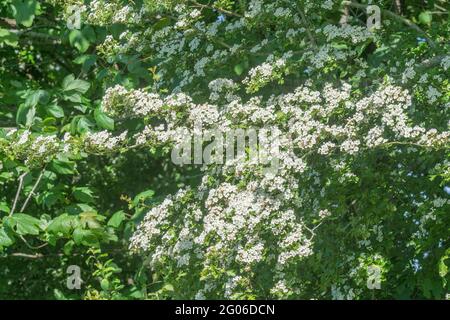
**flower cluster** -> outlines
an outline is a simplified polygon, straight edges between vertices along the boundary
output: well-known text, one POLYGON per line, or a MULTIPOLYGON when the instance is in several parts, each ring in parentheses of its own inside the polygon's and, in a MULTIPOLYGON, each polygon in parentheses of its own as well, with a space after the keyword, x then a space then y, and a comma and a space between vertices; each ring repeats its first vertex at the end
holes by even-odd
MULTIPOLYGON (((192 136, 206 138, 212 130, 223 135, 232 132, 270 131, 278 134, 258 136, 258 152, 267 162, 253 161, 249 144, 243 153, 222 162, 206 163, 194 161, 203 176, 200 182, 183 188, 149 208, 145 207, 146 213, 130 240, 130 250, 149 256, 150 268, 172 282, 187 282, 190 286, 181 294, 188 298, 210 298, 301 297, 309 280, 301 274, 312 264, 319 273, 331 265, 319 266, 324 256, 336 255, 336 275, 323 294, 336 299, 350 299, 360 296, 366 288, 367 269, 372 264, 385 268, 388 259, 374 252, 377 245, 391 236, 382 220, 395 218, 409 224, 402 235, 406 242, 424 238, 436 231, 430 227, 450 205, 432 181, 449 183, 449 162, 441 159, 448 153, 450 135, 448 117, 449 103, 447 71, 450 66, 449 56, 437 56, 448 49, 433 49, 428 60, 418 61, 418 56, 428 56, 428 43, 403 38, 400 46, 395 41, 400 33, 385 31, 394 24, 386 18, 380 31, 373 33, 362 25, 330 24, 332 9, 337 7, 332 0, 312 1, 251 0, 236 4, 226 1, 217 1, 210 5, 175 1, 145 1, 154 27, 130 28, 118 35, 108 35, 96 50, 108 61, 118 62, 118 56, 136 56, 148 63, 154 79, 146 89, 131 89, 131 81, 109 87, 102 98, 101 107, 104 112, 120 120, 118 128, 130 118, 140 124, 128 132, 88 132, 80 137, 67 136, 61 140, 55 136, 33 135, 29 131, 13 132, 0 141, 0 151, 12 154, 30 164, 50 161, 56 154, 79 151, 101 154, 137 147, 165 151, 190 144, 192 136), (355 250, 356 254, 335 250, 319 252, 325 242, 336 244, 333 236, 339 232, 346 235, 341 250, 355 250), (424 168, 434 161, 441 161, 431 178, 424 168), (425 181, 423 190, 407 189, 407 180, 415 186, 419 178, 425 181), (329 234, 318 239, 324 227, 329 234), (389 193, 389 197, 378 196, 379 191, 389 193), (276 170, 267 167, 267 163, 276 164, 276 170), (414 157, 422 161, 413 164, 414 157)), ((98 25, 138 22, 147 11, 113 1, 95 0, 88 3, 72 0, 82 6, 86 21, 98 25)), ((396 245, 399 239, 390 238, 396 245)))
MULTIPOLYGON (((43 163, 48 162, 53 159, 60 149, 62 144, 60 140, 54 135, 40 135, 34 134, 27 130, 22 131, 12 130, 7 135, 8 141, 3 144, 4 152, 11 155, 20 160, 23 160, 25 164, 31 167, 39 166, 43 163)), ((2 146, 0 143, 0 149, 2 146)))
POLYGON ((105 153, 117 150, 125 140, 127 135, 126 131, 117 136, 113 136, 110 132, 106 131, 102 131, 98 132, 87 132, 84 138, 84 145, 86 149, 90 152, 95 153, 105 153))

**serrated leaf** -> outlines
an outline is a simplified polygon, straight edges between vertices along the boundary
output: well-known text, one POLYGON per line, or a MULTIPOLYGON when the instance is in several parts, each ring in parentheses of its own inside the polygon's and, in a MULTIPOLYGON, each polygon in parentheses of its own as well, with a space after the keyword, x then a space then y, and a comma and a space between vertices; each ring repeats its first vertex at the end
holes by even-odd
POLYGON ((43 222, 36 218, 26 214, 20 213, 15 213, 15 214, 5 219, 5 223, 14 230, 17 234, 21 235, 25 235, 29 234, 34 235, 38 235, 40 231, 43 227, 43 222))
POLYGON ((46 229, 47 231, 55 234, 59 234, 60 233, 65 236, 70 235, 71 231, 77 226, 77 219, 75 216, 71 216, 66 213, 63 214, 53 219, 47 227, 46 229))

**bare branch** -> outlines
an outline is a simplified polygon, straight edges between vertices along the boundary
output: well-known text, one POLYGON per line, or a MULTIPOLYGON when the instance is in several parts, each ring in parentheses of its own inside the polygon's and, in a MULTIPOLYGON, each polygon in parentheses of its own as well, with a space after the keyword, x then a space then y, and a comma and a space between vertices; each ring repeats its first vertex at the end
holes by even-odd
POLYGON ((37 253, 33 255, 32 254, 20 253, 12 253, 8 255, 10 256, 19 257, 32 259, 36 259, 43 258, 44 256, 43 254, 37 253))
POLYGON ((305 26, 306 31, 311 43, 315 49, 316 47, 317 49, 317 45, 313 35, 310 29, 310 26, 308 21, 305 15, 301 9, 299 7, 298 11, 305 26))
POLYGON ((12 216, 15 210, 19 197, 21 190, 22 190, 23 182, 24 177, 27 175, 27 172, 26 172, 19 176, 19 184, 15 197, 11 210, 9 214, 9 216, 12 216))
POLYGON ((197 1, 192 0, 188 1, 197 6, 201 8, 205 8, 213 10, 215 10, 224 14, 236 17, 242 18, 243 16, 237 13, 213 6, 202 4, 197 2, 197 1))
POLYGON ((34 193, 42 178, 45 171, 45 167, 44 167, 41 172, 36 182, 32 188, 21 208, 20 212, 24 212, 24 211, 26 208, 29 201, 34 194, 34 193))

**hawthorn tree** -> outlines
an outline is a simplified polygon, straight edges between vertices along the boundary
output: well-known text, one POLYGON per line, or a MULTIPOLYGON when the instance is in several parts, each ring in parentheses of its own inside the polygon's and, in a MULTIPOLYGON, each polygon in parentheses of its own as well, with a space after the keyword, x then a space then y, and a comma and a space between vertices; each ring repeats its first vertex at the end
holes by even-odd
POLYGON ((444 299, 448 294, 450 178, 449 157, 449 44, 450 28, 447 1, 394 1, 226 0, 208 1, 2 0, 0 7, 0 127, 0 298, 117 299, 444 299), (255 151, 249 146, 234 156, 205 162, 205 149, 217 156, 226 145, 219 137, 253 130, 259 134, 255 151), (200 141, 182 164, 173 161, 174 151, 200 137, 200 141), (69 271, 78 266, 82 281, 79 289, 67 286, 69 271), (267 170, 267 162, 276 164, 275 170, 267 170), (269 129, 278 135, 264 134, 269 129))

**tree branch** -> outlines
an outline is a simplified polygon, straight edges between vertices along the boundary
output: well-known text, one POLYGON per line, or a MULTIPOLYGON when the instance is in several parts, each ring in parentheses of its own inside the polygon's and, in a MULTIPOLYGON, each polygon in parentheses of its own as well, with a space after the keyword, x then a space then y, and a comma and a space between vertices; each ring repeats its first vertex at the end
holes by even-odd
POLYGON ((443 59, 447 57, 447 55, 438 55, 440 56, 436 56, 430 59, 425 60, 417 66, 417 70, 421 70, 426 68, 430 68, 439 65, 443 59))
POLYGON ((45 165, 41 172, 37 180, 22 206, 20 212, 24 212, 29 201, 34 194, 34 193, 42 178, 45 171, 45 165))
POLYGON ((305 15, 302 10, 303 9, 298 8, 298 12, 300 15, 303 22, 305 26, 306 31, 311 43, 312 43, 313 47, 317 49, 317 45, 313 35, 310 29, 310 26, 308 21, 305 15))
POLYGON ((19 257, 32 259, 36 259, 43 258, 44 256, 43 254, 37 253, 33 255, 32 254, 20 253, 12 253, 8 255, 10 256, 19 257))
POLYGON ((202 4, 197 2, 197 1, 192 0, 188 1, 197 6, 201 8, 205 8, 213 10, 215 10, 224 14, 236 17, 242 18, 243 16, 237 13, 220 8, 213 6, 202 4))
POLYGON ((9 216, 12 216, 15 210, 19 197, 21 190, 22 190, 23 182, 24 177, 27 175, 27 172, 26 172, 19 176, 19 184, 15 197, 11 210, 9 214, 9 216))

